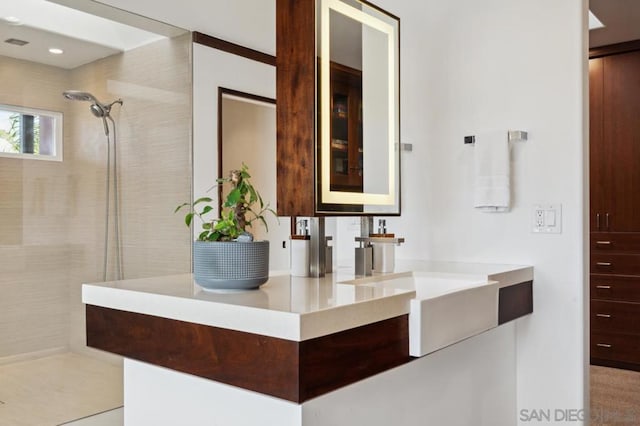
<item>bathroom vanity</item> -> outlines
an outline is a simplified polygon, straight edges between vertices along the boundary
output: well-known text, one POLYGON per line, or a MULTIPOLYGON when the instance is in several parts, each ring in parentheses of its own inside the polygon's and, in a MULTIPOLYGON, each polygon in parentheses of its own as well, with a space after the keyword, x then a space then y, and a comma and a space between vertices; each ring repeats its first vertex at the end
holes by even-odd
MULTIPOLYGON (((322 278, 306 278, 275 274, 259 290, 235 293, 206 293, 194 283, 190 274, 83 285, 83 301, 86 305, 88 346, 125 356, 125 421, 127 425, 219 424, 224 425, 317 425, 336 424, 323 407, 337 399, 346 405, 351 399, 364 410, 349 409, 349 425, 386 425, 387 420, 375 414, 382 398, 389 408, 401 403, 405 397, 392 383, 419 375, 425 361, 445 348, 532 312, 532 268, 526 266, 425 262, 411 262, 398 267, 399 272, 355 279, 350 271, 339 270, 322 278), (359 398, 369 392, 377 396, 368 403, 359 398)), ((403 413, 400 424, 418 424, 421 407, 403 413)), ((427 380, 414 386, 430 386, 427 380)))

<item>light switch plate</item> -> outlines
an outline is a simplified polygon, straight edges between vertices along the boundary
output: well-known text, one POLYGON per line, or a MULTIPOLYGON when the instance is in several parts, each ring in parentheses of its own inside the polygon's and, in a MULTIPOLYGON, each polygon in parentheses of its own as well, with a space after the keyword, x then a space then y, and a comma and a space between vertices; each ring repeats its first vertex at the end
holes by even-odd
POLYGON ((533 206, 532 215, 532 232, 537 233, 561 233, 562 229, 562 217, 561 204, 538 204, 533 206))

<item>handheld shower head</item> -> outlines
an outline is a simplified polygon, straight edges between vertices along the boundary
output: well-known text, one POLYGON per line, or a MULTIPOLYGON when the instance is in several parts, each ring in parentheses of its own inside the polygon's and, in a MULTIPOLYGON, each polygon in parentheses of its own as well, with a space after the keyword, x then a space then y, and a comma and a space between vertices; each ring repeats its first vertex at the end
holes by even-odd
POLYGON ((90 107, 90 109, 94 116, 98 118, 105 118, 108 113, 102 105, 97 103, 93 103, 90 107))
POLYGON ((103 118, 109 116, 112 107, 115 103, 122 105, 123 103, 122 99, 117 99, 109 104, 105 104, 98 102, 94 102, 90 107, 91 111, 93 115, 99 118, 103 118))
POLYGON ((62 93, 64 97, 69 100, 86 101, 94 103, 99 103, 97 99, 91 93, 74 90, 68 90, 62 93))
POLYGON ((76 90, 68 90, 62 93, 66 99, 76 101, 82 101, 91 102, 90 110, 95 117, 102 118, 106 135, 108 136, 109 131, 106 119, 108 116, 110 119, 110 111, 112 106, 117 103, 121 105, 124 103, 119 99, 108 104, 101 103, 95 96, 90 93, 76 90))

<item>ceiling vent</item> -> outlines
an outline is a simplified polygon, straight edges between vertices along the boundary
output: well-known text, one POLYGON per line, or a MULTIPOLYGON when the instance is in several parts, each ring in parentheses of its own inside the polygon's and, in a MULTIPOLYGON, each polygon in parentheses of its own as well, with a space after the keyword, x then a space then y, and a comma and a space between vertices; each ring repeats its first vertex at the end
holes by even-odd
POLYGON ((29 43, 30 42, 18 39, 12 38, 8 38, 10 39, 5 40, 5 44, 6 43, 18 46, 23 46, 29 43))

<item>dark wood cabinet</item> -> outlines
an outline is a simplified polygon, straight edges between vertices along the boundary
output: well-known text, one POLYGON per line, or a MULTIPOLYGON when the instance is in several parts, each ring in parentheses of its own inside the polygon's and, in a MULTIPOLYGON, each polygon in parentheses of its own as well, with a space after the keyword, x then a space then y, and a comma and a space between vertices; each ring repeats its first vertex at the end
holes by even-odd
POLYGON ((640 51, 631 51, 591 59, 589 64, 590 110, 590 230, 591 364, 640 370, 640 92, 640 51))
POLYGON ((590 153, 591 229, 595 231, 624 232, 640 232, 640 184, 640 71, 640 51, 635 51, 590 60, 590 153))
POLYGON ((589 74, 590 136, 590 230, 595 231, 604 230, 603 223, 604 217, 602 216, 605 212, 609 203, 605 198, 607 194, 606 187, 610 185, 609 169, 608 165, 611 161, 611 156, 603 142, 603 66, 604 58, 598 58, 589 60, 589 74))
POLYGON ((362 116, 362 71, 331 62, 331 125, 330 186, 332 191, 363 192, 363 139, 362 116))
POLYGON ((640 303, 640 276, 618 276, 602 274, 591 274, 590 279, 590 292, 592 300, 610 300, 628 302, 636 302, 640 303))
POLYGON ((603 232, 591 232, 590 241, 591 252, 595 254, 603 254, 615 252, 621 252, 629 254, 640 254, 640 233, 625 233, 603 232))
POLYGON ((620 253, 603 254, 591 253, 591 272, 593 273, 619 275, 636 275, 640 276, 640 255, 636 254, 620 253))
POLYGON ((640 351, 640 336, 636 335, 627 335, 619 333, 605 333, 592 331, 591 336, 591 354, 592 364, 601 365, 634 370, 638 370, 638 354, 640 351))

